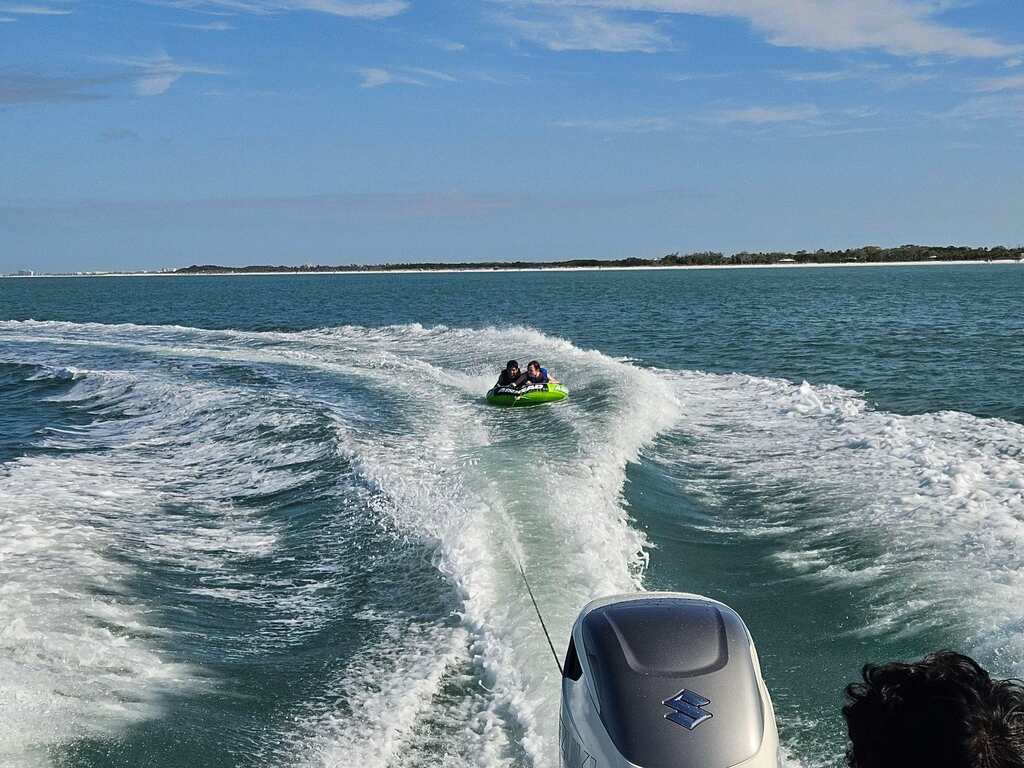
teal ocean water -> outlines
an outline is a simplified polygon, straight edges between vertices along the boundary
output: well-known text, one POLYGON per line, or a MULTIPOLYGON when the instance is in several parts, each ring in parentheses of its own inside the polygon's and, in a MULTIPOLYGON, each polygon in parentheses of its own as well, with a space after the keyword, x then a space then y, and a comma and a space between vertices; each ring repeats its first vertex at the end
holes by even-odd
POLYGON ((865 661, 913 657, 945 646, 969 652, 1000 675, 1024 675, 1024 314, 1024 265, 979 265, 817 269, 0 280, 0 764, 7 766, 539 766, 557 766, 558 675, 515 565, 521 558, 560 651, 577 610, 595 595, 643 589, 696 591, 726 601, 745 617, 757 642, 789 765, 836 766, 842 761, 841 691, 865 661), (481 397, 508 357, 538 358, 573 391, 565 403, 520 411, 488 408, 481 397))

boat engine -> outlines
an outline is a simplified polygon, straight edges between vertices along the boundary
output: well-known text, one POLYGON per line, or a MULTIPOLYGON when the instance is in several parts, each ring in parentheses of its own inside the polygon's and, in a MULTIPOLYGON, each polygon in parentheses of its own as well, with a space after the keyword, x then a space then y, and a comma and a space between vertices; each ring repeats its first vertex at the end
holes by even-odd
POLYGON ((585 605, 574 624, 564 665, 559 730, 561 768, 778 768, 778 733, 773 708, 750 633, 739 615, 723 603, 697 595, 681 593, 640 593, 601 598, 585 605))

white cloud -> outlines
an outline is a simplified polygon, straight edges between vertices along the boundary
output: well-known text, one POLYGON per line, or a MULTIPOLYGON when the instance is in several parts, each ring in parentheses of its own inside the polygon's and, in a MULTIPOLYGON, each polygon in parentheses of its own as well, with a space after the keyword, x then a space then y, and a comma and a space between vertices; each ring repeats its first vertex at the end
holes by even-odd
POLYGON ((1009 68, 1015 68, 1020 66, 1024 63, 1024 59, 1020 58, 1012 58, 1004 61, 1004 67, 1009 68))
POLYGON ((936 79, 938 75, 928 72, 899 72, 884 66, 865 66, 844 69, 819 71, 783 70, 776 72, 779 76, 792 82, 827 84, 851 80, 867 80, 886 90, 897 90, 936 79))
POLYGON ((713 113, 708 117, 714 122, 759 125, 810 121, 820 117, 822 113, 819 108, 811 104, 799 104, 786 106, 752 106, 744 108, 725 110, 713 113))
POLYGON ((482 70, 466 70, 459 73, 460 77, 467 80, 504 86, 519 85, 529 82, 530 78, 521 74, 506 72, 499 73, 482 70))
POLYGON ((880 114, 880 110, 875 107, 867 106, 857 106, 845 108, 840 110, 840 114, 844 117, 861 120, 875 117, 880 114))
MULTIPOLYGON (((21 4, 13 3, 0 3, 0 13, 19 15, 36 15, 45 16, 68 15, 72 12, 68 9, 58 8, 47 5, 21 4)), ((16 19, 6 18, 7 21, 13 21, 16 19)))
POLYGON ((797 71, 787 70, 779 72, 779 75, 785 79, 794 82, 818 82, 827 83, 853 79, 858 77, 862 74, 859 70, 849 69, 845 70, 813 71, 797 71))
POLYGON ((138 96, 152 96, 164 94, 179 78, 186 74, 217 75, 226 74, 221 70, 200 66, 180 63, 165 54, 149 59, 114 59, 115 62, 133 68, 136 72, 134 83, 134 90, 138 96))
POLYGON ((975 91, 986 93, 995 93, 1005 91, 1020 90, 1024 90, 1024 74, 992 78, 982 80, 978 81, 975 87, 975 91))
POLYGON ((400 14, 409 8, 410 4, 407 0, 369 0, 361 1, 335 0, 150 0, 157 4, 188 10, 207 12, 246 13, 263 15, 295 11, 313 11, 341 17, 375 20, 387 18, 400 14))
POLYGON ((409 8, 409 3, 404 0, 379 0, 375 2, 347 2, 340 0, 297 0, 293 2, 280 4, 286 6, 293 6, 295 10, 317 11, 338 16, 355 18, 376 19, 386 18, 400 14, 409 8))
POLYGON ((753 25, 772 45, 835 51, 877 49, 901 56, 937 55, 980 58, 1004 58, 1022 52, 1022 46, 1003 43, 989 37, 939 22, 935 19, 950 4, 915 0, 533 0, 533 6, 564 9, 569 7, 608 11, 649 12, 663 14, 688 14, 742 19, 753 25))
POLYGON ((17 21, 17 19, 12 17, 0 17, 0 23, 13 23, 17 21))
POLYGON ((457 78, 447 73, 436 70, 416 67, 405 68, 405 71, 426 77, 432 79, 447 82, 457 82, 457 78))
POLYGON ((890 129, 882 119, 883 113, 876 107, 868 105, 859 105, 840 108, 823 109, 809 103, 774 105, 757 105, 712 111, 696 116, 697 120, 718 125, 735 126, 758 130, 780 129, 796 136, 823 138, 885 131, 890 129))
POLYGON ((151 96, 163 94, 180 78, 181 72, 165 72, 161 74, 152 74, 141 78, 136 81, 135 88, 136 94, 140 96, 151 96))
POLYGON ((381 68, 362 68, 357 71, 363 79, 360 87, 371 88, 395 84, 404 85, 427 86, 429 80, 444 82, 458 82, 457 78, 447 73, 436 70, 414 67, 403 67, 396 70, 381 68))
POLYGON ((528 19, 509 15, 499 17, 504 24, 517 32, 523 39, 555 51, 590 50, 609 52, 638 52, 651 53, 669 47, 669 40, 655 25, 618 19, 605 14, 587 10, 572 10, 528 19))
POLYGON ((463 43, 445 38, 439 38, 433 37, 423 40, 428 44, 438 49, 446 52, 455 53, 466 51, 468 47, 463 43))
POLYGON ((183 23, 171 25, 180 28, 201 31, 227 31, 236 29, 236 27, 224 21, 215 21, 203 24, 191 24, 183 23))
POLYGON ((959 121, 966 120, 1006 120, 1017 122, 1024 120, 1024 94, 1008 94, 1004 95, 990 95, 975 97, 939 116, 959 121))
POLYGON ((670 75, 668 79, 675 82, 688 82, 712 79, 722 79, 730 76, 725 73, 683 73, 670 75))
POLYGON ((636 118, 585 120, 562 120, 554 123, 555 127, 575 129, 584 129, 610 133, 644 133, 661 132, 672 130, 675 126, 674 121, 664 117, 642 117, 636 118))
POLYGON ((422 79, 418 79, 411 76, 381 68, 363 68, 358 70, 363 79, 360 87, 367 88, 374 88, 387 85, 398 84, 421 86, 428 85, 422 79))

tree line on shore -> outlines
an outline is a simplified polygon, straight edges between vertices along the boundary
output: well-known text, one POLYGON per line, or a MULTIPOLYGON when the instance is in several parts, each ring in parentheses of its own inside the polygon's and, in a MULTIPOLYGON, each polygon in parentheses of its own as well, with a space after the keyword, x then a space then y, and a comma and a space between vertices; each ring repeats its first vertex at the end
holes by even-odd
POLYGON ((503 270, 553 268, 601 268, 687 266, 720 266, 743 265, 875 263, 898 262, 1024 260, 1024 246, 981 248, 954 246, 932 246, 905 245, 892 248, 865 246, 856 249, 783 252, 741 252, 728 256, 712 250, 685 254, 671 253, 657 259, 631 258, 615 260, 583 259, 556 261, 390 263, 374 265, 317 265, 288 266, 254 265, 239 267, 212 265, 194 265, 176 270, 178 274, 201 274, 297 272, 435 271, 440 270, 503 270))

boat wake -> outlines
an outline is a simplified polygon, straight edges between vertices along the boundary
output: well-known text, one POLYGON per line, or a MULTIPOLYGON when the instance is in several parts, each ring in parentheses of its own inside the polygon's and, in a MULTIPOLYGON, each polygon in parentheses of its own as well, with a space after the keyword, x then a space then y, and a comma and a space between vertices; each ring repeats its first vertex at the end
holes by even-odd
POLYGON ((279 666, 272 702, 224 725, 229 748, 291 766, 386 765, 549 766, 557 764, 558 675, 517 567, 523 563, 558 647, 582 604, 598 595, 643 589, 646 564, 658 545, 630 515, 627 465, 648 460, 684 466, 677 489, 720 513, 710 523, 744 537, 782 533, 774 558, 800 578, 871 591, 877 613, 859 630, 865 637, 937 624, 970 634, 976 649, 1018 670, 1024 588, 1022 427, 951 412, 906 417, 874 411, 853 392, 766 379, 647 369, 525 328, 342 327, 285 333, 29 321, 0 323, 0 387, 55 411, 0 467, 5 505, 0 525, 0 753, 10 765, 49 764, 60 752, 86 740, 128 739, 154 721, 209 723, 218 701, 254 695, 245 680, 253 667, 279 666), (537 357, 573 389, 572 399, 551 406, 509 411, 482 403, 501 361, 510 356, 537 357), (738 483, 760 494, 757 520, 729 512, 729 489, 738 483))
MULTIPOLYGON (((760 503, 759 519, 734 521, 737 536, 781 536, 788 543, 774 557, 802 578, 860 594, 869 620, 854 631, 861 637, 892 636, 909 637, 937 627, 1007 675, 1024 674, 1024 642, 1021 634, 1024 581, 1024 426, 998 419, 985 419, 954 411, 901 416, 872 409, 859 394, 838 388, 737 375, 722 376, 671 374, 686 405, 685 440, 674 448, 675 457, 695 468, 687 491, 709 499, 725 484, 739 481, 756 490, 760 503), (726 477, 707 483, 697 465, 727 471, 726 477)), ((719 519, 728 526, 728 513, 719 519)))

